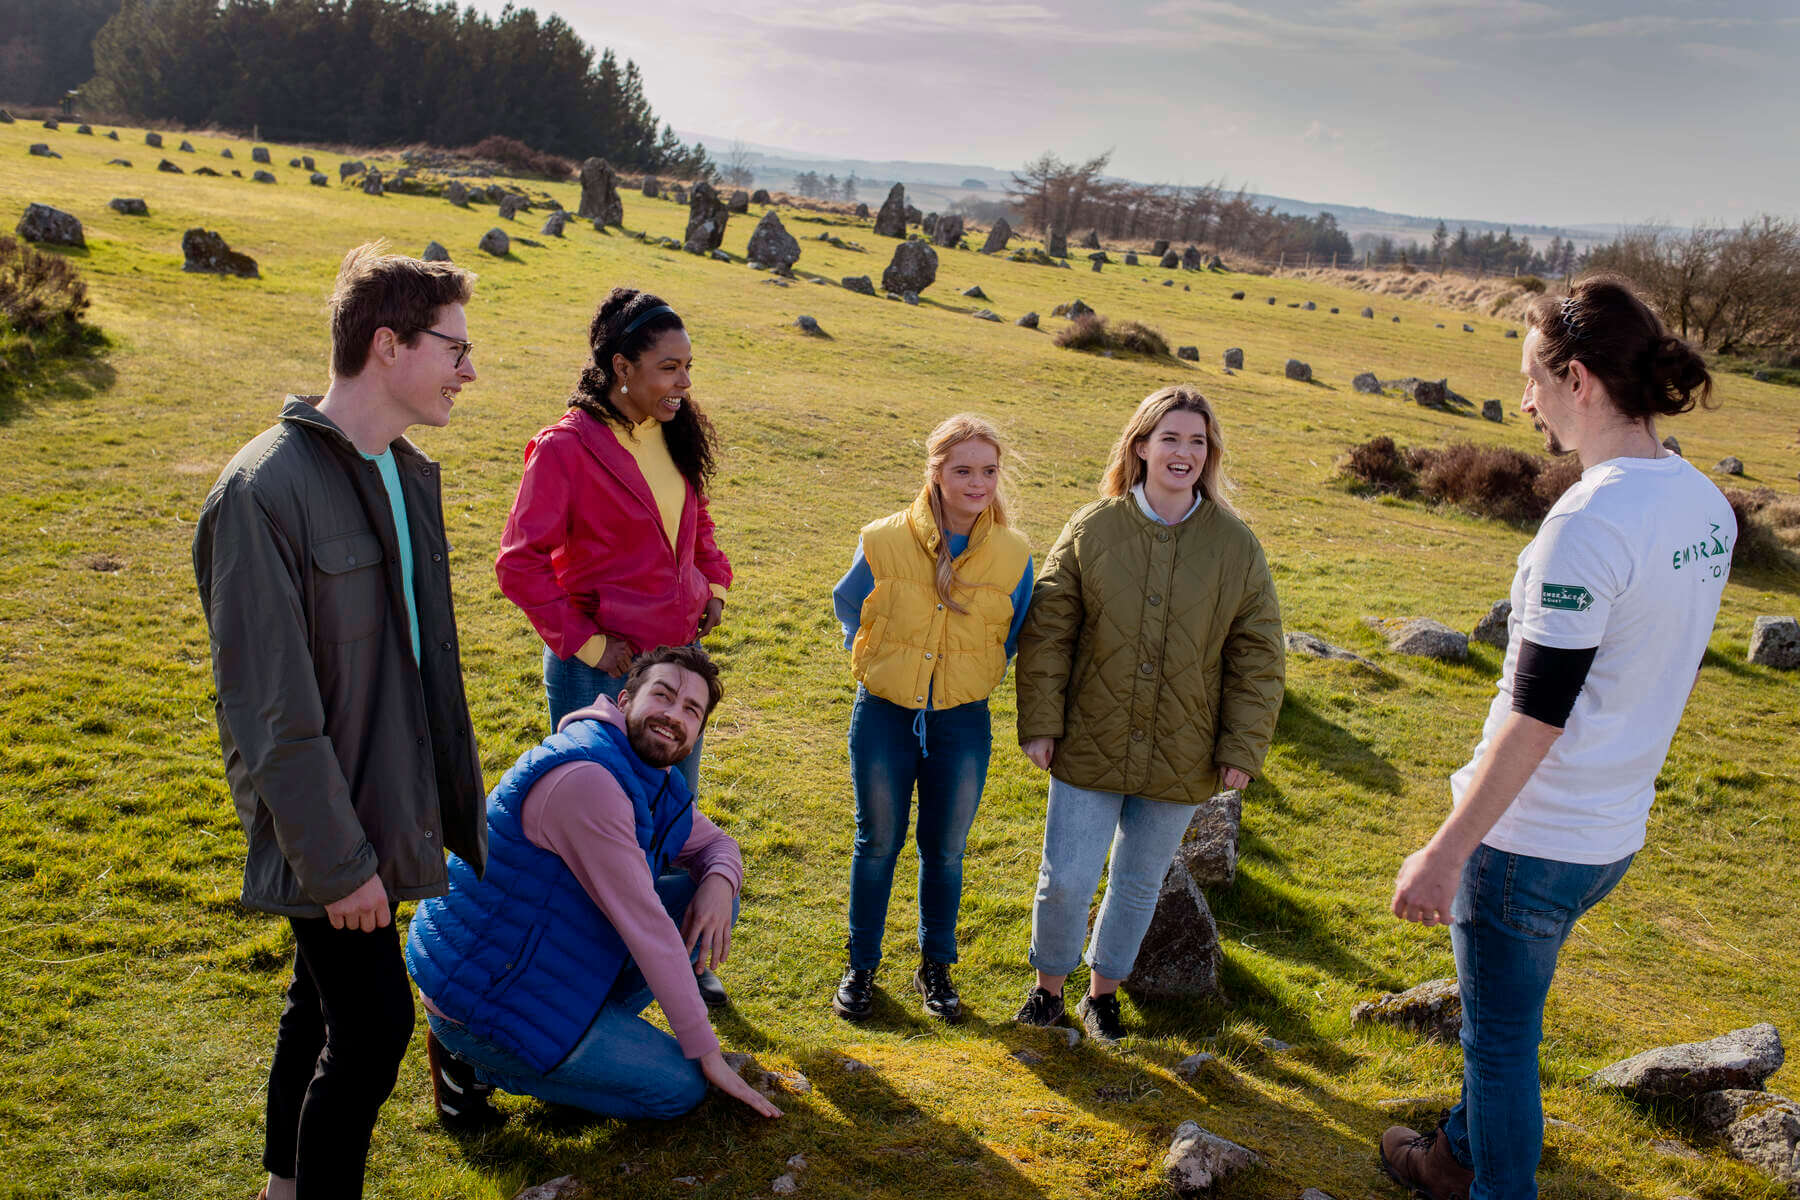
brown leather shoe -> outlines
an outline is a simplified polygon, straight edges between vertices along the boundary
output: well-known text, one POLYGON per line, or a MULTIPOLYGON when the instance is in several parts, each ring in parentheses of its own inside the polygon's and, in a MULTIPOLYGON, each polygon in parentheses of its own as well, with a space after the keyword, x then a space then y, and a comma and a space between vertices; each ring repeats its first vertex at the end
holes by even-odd
POLYGON ((1474 1176, 1472 1170, 1463 1166, 1455 1159, 1441 1126, 1424 1135, 1406 1126, 1395 1126, 1385 1130, 1380 1142, 1381 1163, 1386 1174, 1423 1200, 1468 1200, 1474 1176))

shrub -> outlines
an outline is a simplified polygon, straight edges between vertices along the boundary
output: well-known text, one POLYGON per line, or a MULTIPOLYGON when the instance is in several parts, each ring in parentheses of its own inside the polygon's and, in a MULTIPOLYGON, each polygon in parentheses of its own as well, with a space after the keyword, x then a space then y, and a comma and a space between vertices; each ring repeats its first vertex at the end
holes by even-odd
POLYGON ((1156 330, 1136 321, 1127 321, 1121 323, 1112 330, 1111 342, 1114 348, 1125 352, 1165 358, 1170 352, 1166 339, 1156 330))
POLYGON ((1156 330, 1136 321, 1128 321, 1109 327, 1106 317, 1093 313, 1086 313, 1053 335, 1054 343, 1063 348, 1087 351, 1109 351, 1167 358, 1170 349, 1165 338, 1156 330))
POLYGON ((496 134, 486 137, 465 151, 474 157, 491 160, 516 173, 538 175, 559 180, 571 178, 576 168, 570 161, 559 156, 536 150, 515 138, 496 134))
POLYGON ((1109 348, 1105 318, 1091 313, 1080 317, 1054 335, 1053 340, 1059 347, 1076 350, 1103 350, 1109 348))
POLYGON ((1541 277, 1534 275, 1521 275, 1514 277, 1511 281, 1512 285, 1526 292, 1540 294, 1546 290, 1546 282, 1541 277))
POLYGON ((79 325, 89 306, 85 284, 68 260, 59 256, 40 252, 15 238, 0 236, 0 321, 19 333, 32 334, 72 330, 79 325))
POLYGON ((1339 472, 1357 481, 1373 492, 1411 497, 1418 492, 1414 473, 1391 438, 1383 435, 1350 449, 1338 465, 1339 472))
POLYGON ((1732 565, 1757 568, 1800 566, 1800 498, 1780 496, 1770 488, 1753 489, 1725 489, 1724 494, 1731 506, 1738 525, 1738 537, 1733 547, 1732 565))
POLYGON ((1416 447, 1403 451, 1386 435, 1351 448, 1337 464, 1340 474, 1357 482, 1358 490, 1407 498, 1421 496, 1431 502, 1453 504, 1481 516, 1521 523, 1540 520, 1581 473, 1577 458, 1547 459, 1512 449, 1457 443, 1438 448, 1416 447))

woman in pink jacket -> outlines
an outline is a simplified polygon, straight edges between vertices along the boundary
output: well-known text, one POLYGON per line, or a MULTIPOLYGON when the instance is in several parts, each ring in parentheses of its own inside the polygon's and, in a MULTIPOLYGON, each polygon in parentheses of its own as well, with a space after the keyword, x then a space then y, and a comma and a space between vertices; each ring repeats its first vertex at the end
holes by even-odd
MULTIPOLYGON (((681 318, 660 297, 621 286, 604 298, 590 326, 591 362, 582 372, 561 420, 538 433, 526 448, 523 476, 505 527, 496 567, 500 588, 528 617, 545 642, 544 675, 551 727, 602 695, 616 699, 634 656, 661 646, 693 643, 718 625, 733 572, 715 543, 705 490, 716 469, 717 435, 690 395, 691 344, 681 318)), ((696 793, 700 744, 679 765, 696 793)))

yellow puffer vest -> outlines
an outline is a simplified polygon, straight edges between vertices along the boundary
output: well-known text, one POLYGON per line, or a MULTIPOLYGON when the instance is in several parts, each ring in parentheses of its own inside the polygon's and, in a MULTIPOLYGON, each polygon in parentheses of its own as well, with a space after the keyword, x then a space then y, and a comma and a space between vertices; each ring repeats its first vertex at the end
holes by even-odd
POLYGON ((852 645, 853 676, 878 697, 909 709, 924 709, 928 700, 940 710, 987 697, 1006 675, 1005 643, 1013 617, 1012 596, 1030 559, 1029 546, 1022 534, 994 523, 991 511, 984 511, 974 524, 966 549, 954 562, 961 586, 954 597, 967 611, 959 614, 940 601, 935 584, 936 555, 941 536, 924 490, 910 508, 865 526, 861 533, 863 553, 874 577, 874 587, 862 606, 859 628, 852 645))

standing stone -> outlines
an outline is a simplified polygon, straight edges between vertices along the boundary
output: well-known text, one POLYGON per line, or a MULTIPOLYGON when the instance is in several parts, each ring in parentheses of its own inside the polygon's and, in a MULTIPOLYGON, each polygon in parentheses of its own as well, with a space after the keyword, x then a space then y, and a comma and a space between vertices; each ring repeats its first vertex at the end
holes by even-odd
POLYGON ((0 124, 12 124, 16 121, 9 112, 0 107, 0 124))
POLYGON ((316 170, 316 163, 312 156, 308 155, 302 155, 299 161, 300 168, 310 172, 316 170))
POLYGON ((870 215, 868 204, 859 202, 856 206, 855 211, 855 216, 860 219, 867 219, 870 215))
POLYGON ((220 156, 226 159, 234 159, 235 157, 233 150, 228 146, 221 149, 220 156))
POLYGON ((1668 435, 1662 441, 1662 445, 1676 455, 1681 455, 1682 451, 1678 440, 1672 435, 1668 435))
POLYGON ((454 206, 467 208, 468 204, 468 188, 459 180, 452 180, 446 187, 444 193, 446 200, 454 206))
POLYGON ((530 210, 530 204, 527 197, 521 194, 508 192, 502 197, 499 203, 498 215, 503 219, 515 220, 518 213, 530 210))
POLYGON ((1452 662, 1465 662, 1468 657, 1468 640, 1466 636, 1430 618, 1385 621, 1367 617, 1367 623, 1377 632, 1387 637, 1389 650, 1397 653, 1452 662))
POLYGON ((163 140, 160 133, 152 132, 147 132, 145 136, 145 144, 150 147, 159 148, 163 148, 163 140))
POLYGON ((1214 795, 1197 807, 1184 834, 1175 859, 1185 867, 1199 886, 1229 886, 1235 881, 1242 813, 1242 792, 1236 789, 1229 789, 1214 795))
POLYGON ((563 237, 565 225, 570 218, 569 214, 564 210, 557 210, 550 213, 540 231, 543 236, 563 237))
POLYGON ((272 161, 268 147, 258 146, 253 148, 252 153, 252 160, 257 163, 262 164, 271 164, 272 161))
POLYGON ((646 175, 643 179, 641 187, 642 195, 648 198, 658 198, 660 191, 659 179, 652 175, 646 175))
POLYGON ((1356 392, 1370 394, 1379 394, 1383 391, 1379 379, 1371 372, 1362 372, 1355 376, 1352 381, 1353 388, 1356 392))
POLYGON ((1784 1063, 1783 1045, 1775 1026, 1767 1022, 1735 1031, 1704 1042, 1680 1044, 1647 1051, 1601 1069, 1585 1081, 1586 1086, 1618 1090, 1642 1103, 1665 1098, 1695 1098, 1706 1092, 1727 1089, 1758 1090, 1784 1063))
POLYGON ((1509 622, 1512 609, 1510 599, 1503 599, 1495 602, 1488 612, 1477 623, 1470 635, 1471 640, 1505 650, 1508 644, 1509 622))
POLYGON ((1182 252, 1180 264, 1183 269, 1191 271, 1203 270, 1204 260, 1197 247, 1191 245, 1182 252))
POLYGON ((502 229, 495 227, 482 236, 478 243, 478 249, 497 257, 504 257, 510 252, 510 240, 508 236, 502 229))
POLYGON ((1128 266, 1139 266, 1138 255, 1134 252, 1126 252, 1124 262, 1128 266))
POLYGON ((32 156, 61 159, 61 155, 53 150, 45 143, 34 143, 29 146, 27 155, 32 156))
POLYGON ((599 157, 590 157, 581 163, 580 174, 581 199, 576 214, 579 218, 595 220, 597 228, 622 225, 623 217, 622 201, 618 192, 616 173, 608 161, 599 157))
POLYGON ((1058 258, 1066 258, 1068 254, 1067 237, 1066 232, 1053 225, 1048 231, 1047 240, 1047 248, 1050 256, 1058 258))
POLYGON ((868 275, 844 277, 841 282, 844 289, 864 295, 873 296, 877 294, 873 282, 868 275))
POLYGON ((140 198, 114 198, 109 203, 109 207, 123 215, 132 216, 149 216, 146 202, 140 198))
POLYGON ((1374 315, 1375 315, 1372 307, 1365 307, 1361 310, 1360 317, 1367 319, 1373 319, 1374 315))
POLYGON ((1494 399, 1490 399, 1483 402, 1482 414, 1485 419, 1497 423, 1504 423, 1504 408, 1501 401, 1494 399))
POLYGON ((309 177, 309 181, 311 185, 319 187, 328 187, 329 183, 328 177, 321 172, 313 171, 309 177))
POLYGON ((1158 894, 1155 911, 1143 939, 1135 967, 1123 984, 1135 996, 1160 999, 1201 998, 1218 992, 1219 945, 1216 923, 1198 883, 1178 860, 1169 867, 1158 894))
POLYGON ((1786 670, 1800 669, 1800 621, 1788 616, 1761 615, 1755 618, 1747 658, 1750 663, 1786 670))
POLYGON ((259 170, 253 173, 253 181, 258 183, 273 184, 277 182, 276 176, 272 173, 266 170, 259 170))
MULTIPOLYGON (((211 177, 215 178, 220 177, 220 173, 208 166, 203 165, 195 169, 194 173, 196 176, 211 177)), ((241 172, 233 171, 234 176, 241 177, 241 172)))
POLYGON ((1312 382, 1312 374, 1310 365, 1299 360, 1290 358, 1286 362, 1284 368, 1287 379, 1303 382, 1312 382))
POLYGON ((1101 243, 1096 230, 1091 229, 1081 243, 1082 249, 1094 250, 1098 250, 1102 248, 1101 243))
POLYGON ((939 217, 933 233, 933 240, 936 245, 947 248, 954 247, 962 240, 964 233, 964 220, 960 215, 950 214, 939 217))
POLYGON ((906 209, 904 188, 901 183, 896 182, 891 188, 875 218, 874 231, 877 235, 898 238, 905 237, 906 219, 906 209))
POLYGON ((776 212, 769 209, 759 221, 748 242, 746 257, 753 264, 761 264, 784 275, 788 273, 800 255, 800 247, 796 238, 787 231, 776 212))
POLYGON ((1177 358, 1186 361, 1199 361, 1199 351, 1197 346, 1187 345, 1178 347, 1176 354, 1177 358))
POLYGON ((248 278, 260 278, 256 262, 247 255, 231 250, 220 234, 200 228, 191 228, 183 234, 184 272, 213 273, 248 278))
POLYGON ((450 261, 450 256, 446 248, 435 240, 427 243, 421 256, 422 261, 432 262, 439 261, 450 261))
POLYGON ((84 231, 80 221, 71 214, 46 205, 33 203, 28 205, 16 227, 16 233, 26 241, 85 249, 84 231))
POLYGON ((384 195, 384 186, 382 172, 377 169, 371 169, 364 174, 361 189, 366 195, 379 196, 384 195))
POLYGON ((924 218, 919 209, 907 203, 904 207, 905 224, 909 226, 921 226, 924 218))
POLYGON ((1160 256, 1168 252, 1170 247, 1170 243, 1168 239, 1156 239, 1153 244, 1152 253, 1160 256))
POLYGON ((1224 367, 1228 369, 1239 370, 1243 368, 1244 362, 1244 351, 1240 348, 1231 348, 1224 351, 1223 362, 1224 367))
POLYGON ((1301 307, 1303 311, 1316 311, 1316 305, 1313 301, 1307 300, 1301 307))
POLYGON ((1004 251, 1013 233, 1011 226, 1004 217, 999 217, 989 231, 982 247, 982 253, 989 254, 1004 251))
POLYGON ((303 166, 302 160, 298 157, 294 157, 289 160, 288 166, 291 168, 302 168, 303 166))
POLYGON ((1719 461, 1715 468, 1716 473, 1733 476, 1742 476, 1744 472, 1744 466, 1741 460, 1734 456, 1727 456, 1719 461))
POLYGON ((1209 1192, 1214 1186, 1229 1176, 1250 1168, 1264 1165, 1258 1155, 1242 1146, 1208 1132, 1189 1119, 1178 1126, 1162 1164, 1164 1178, 1180 1196, 1194 1196, 1209 1192))
POLYGON ((179 152, 192 153, 196 152, 194 147, 189 140, 183 139, 179 144, 177 148, 179 152))
POLYGON ((727 203, 728 211, 735 214, 746 214, 751 202, 749 194, 741 188, 733 191, 727 203))
POLYGON ((758 188, 752 193, 750 198, 750 202, 758 205, 767 205, 772 203, 770 193, 765 189, 758 188))
POLYGON ((1421 380, 1413 381, 1409 390, 1414 400, 1419 406, 1447 411, 1449 391, 1446 379, 1436 380, 1421 380))
POLYGON ((690 253, 707 254, 720 248, 728 219, 728 208, 711 185, 703 180, 695 184, 689 204, 689 217, 684 238, 684 248, 690 253))
POLYGON ((157 170, 161 172, 180 174, 184 173, 182 168, 170 160, 164 158, 159 161, 157 170))
POLYGON ((1037 313, 1033 311, 1024 314, 1016 320, 1015 324, 1021 327, 1035 329, 1039 327, 1039 317, 1037 313))
POLYGON ((1222 259, 1219 255, 1215 254, 1207 260, 1207 268, 1210 270, 1223 271, 1225 267, 1222 259))
POLYGON ((892 260, 882 276, 882 289, 889 292, 918 294, 935 282, 937 267, 937 255, 931 246, 923 242, 908 240, 896 246, 892 260))
POLYGON ((932 235, 935 230, 938 219, 938 215, 935 211, 926 214, 921 223, 921 231, 927 235, 932 235))
POLYGON ((1181 257, 1175 251, 1169 250, 1163 253, 1158 265, 1165 269, 1175 269, 1181 266, 1181 257))
POLYGON ((340 182, 356 175, 364 173, 367 169, 366 165, 359 160, 347 160, 340 163, 338 170, 340 182))

